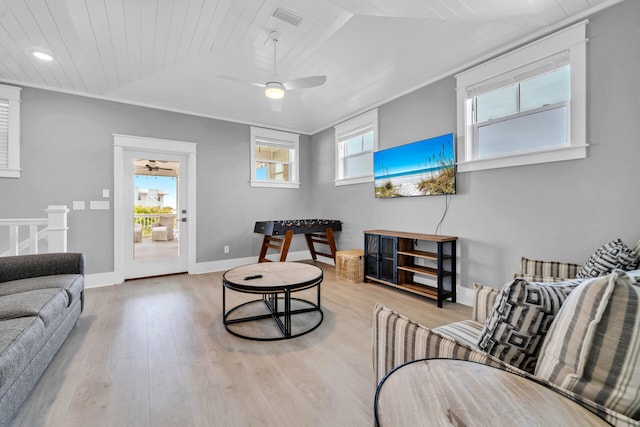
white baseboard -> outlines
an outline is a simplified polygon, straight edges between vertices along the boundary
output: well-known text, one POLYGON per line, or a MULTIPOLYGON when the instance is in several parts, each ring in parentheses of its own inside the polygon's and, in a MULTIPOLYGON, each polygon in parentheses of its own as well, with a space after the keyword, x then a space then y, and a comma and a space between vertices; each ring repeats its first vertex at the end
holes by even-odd
POLYGON ((110 286, 116 284, 122 283, 122 281, 118 279, 117 275, 113 272, 107 272, 103 273, 99 273, 89 274, 85 275, 85 288, 93 288, 106 286, 110 286))
MULTIPOLYGON (((189 267, 188 274, 202 274, 228 270, 240 266, 257 262, 257 256, 247 257, 216 261, 197 263, 189 267)), ((85 288, 94 288, 121 284, 122 280, 113 272, 106 272, 102 273, 87 274, 85 277, 85 288)), ((458 286, 457 291, 457 302, 463 305, 472 306, 474 293, 473 289, 458 286)), ((287 261, 295 261, 308 260, 310 256, 309 251, 299 251, 295 252, 288 252, 287 261)), ((321 261, 329 265, 335 265, 333 261, 323 257, 321 261)))
MULTIPOLYGON (((225 271, 233 268, 248 264, 256 263, 259 257, 255 256, 253 257, 248 257, 224 260, 199 263, 189 267, 188 274, 202 274, 221 271, 225 271)), ((287 255, 287 261, 298 261, 310 259, 310 255, 308 251, 299 251, 295 252, 289 252, 287 255)), ((266 256, 273 260, 277 260, 277 253, 272 257, 266 256)))
MULTIPOLYGON (((252 257, 248 257, 199 263, 189 266, 188 270, 188 274, 202 274, 221 271, 225 271, 239 266, 258 262, 258 256, 252 257)), ((102 273, 87 274, 85 277, 85 288, 93 288, 120 284, 124 281, 114 272, 106 272, 102 273)), ((295 252, 289 252, 287 256, 287 261, 297 261, 310 259, 310 255, 308 251, 299 251, 295 252)), ((323 261, 330 265, 334 265, 332 260, 323 261)))
POLYGON ((475 290, 459 286, 458 285, 456 292, 456 299, 457 303, 468 306, 473 306, 474 291, 475 290))

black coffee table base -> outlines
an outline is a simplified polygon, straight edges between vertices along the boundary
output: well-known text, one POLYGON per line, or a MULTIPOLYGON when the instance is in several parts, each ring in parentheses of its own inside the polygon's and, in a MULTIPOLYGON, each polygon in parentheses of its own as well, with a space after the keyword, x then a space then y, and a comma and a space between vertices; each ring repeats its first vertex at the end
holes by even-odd
POLYGON ((277 293, 262 294, 262 298, 246 302, 232 308, 226 312, 226 286, 223 286, 223 322, 226 330, 233 335, 247 339, 261 341, 271 341, 287 339, 298 337, 306 334, 314 330, 322 323, 324 315, 320 303, 321 299, 319 282, 316 286, 317 292, 317 302, 315 303, 304 299, 291 297, 291 291, 287 290, 277 293), (233 325, 249 322, 264 320, 271 318, 280 330, 281 336, 273 337, 258 337, 246 335, 233 330, 233 325), (314 312, 319 312, 319 319, 315 322, 301 331, 293 331, 292 324, 292 316, 314 312), (235 318, 229 318, 232 314, 251 305, 263 305, 266 310, 266 314, 235 318), (307 307, 292 309, 292 300, 307 307))
MULTIPOLYGON (((284 298, 278 298, 278 294, 265 295, 260 299, 249 301, 232 308, 224 314, 224 321, 225 329, 233 335, 246 339, 262 341, 271 341, 287 339, 298 337, 306 334, 316 329, 323 322, 323 312, 319 305, 303 299, 287 297, 285 293, 284 298), (262 320, 271 318, 280 330, 281 336, 275 337, 257 337, 244 335, 232 329, 233 325, 249 322, 262 320), (316 323, 300 331, 293 333, 291 320, 292 316, 312 312, 318 312, 320 316, 316 323), (263 305, 267 312, 264 314, 231 319, 229 318, 234 312, 251 305, 263 305), (309 308, 291 309, 291 301, 296 301, 308 306, 309 308)), ((223 306, 226 298, 223 294, 223 306)))

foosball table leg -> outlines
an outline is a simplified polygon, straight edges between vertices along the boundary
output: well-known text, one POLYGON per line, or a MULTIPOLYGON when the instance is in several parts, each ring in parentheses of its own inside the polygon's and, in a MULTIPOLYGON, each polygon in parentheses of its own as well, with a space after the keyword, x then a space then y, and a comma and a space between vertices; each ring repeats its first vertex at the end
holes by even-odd
POLYGON ((331 253, 332 257, 333 260, 336 261, 336 256, 337 248, 335 242, 334 236, 334 232, 332 228, 327 228, 326 231, 327 238, 331 253))
POLYGON ((258 260, 259 264, 260 262, 264 262, 271 261, 266 258, 266 254, 270 244, 270 238, 271 236, 264 235, 263 241, 261 249, 258 260))
POLYGON ((286 261, 286 259, 291 242, 294 234, 294 230, 287 230, 285 233, 284 240, 280 249, 281 250, 280 255, 280 262, 282 262, 286 261))
POLYGON ((317 256, 314 245, 313 240, 313 235, 311 234, 305 234, 305 237, 308 248, 313 260, 315 261, 317 260, 317 256))
POLYGON ((335 242, 333 228, 326 228, 324 233, 315 233, 305 234, 305 236, 308 248, 314 261, 318 260, 317 259, 317 254, 325 257, 331 258, 335 261, 337 248, 335 242), (329 254, 317 251, 315 247, 314 243, 318 243, 328 245, 331 253, 329 254))
POLYGON ((259 263, 264 262, 270 262, 270 259, 266 258, 267 250, 270 248, 275 249, 280 251, 280 256, 279 261, 283 263, 286 259, 291 242, 294 234, 294 230, 287 230, 283 238, 265 235, 263 239, 263 243, 261 249, 258 261, 259 263))

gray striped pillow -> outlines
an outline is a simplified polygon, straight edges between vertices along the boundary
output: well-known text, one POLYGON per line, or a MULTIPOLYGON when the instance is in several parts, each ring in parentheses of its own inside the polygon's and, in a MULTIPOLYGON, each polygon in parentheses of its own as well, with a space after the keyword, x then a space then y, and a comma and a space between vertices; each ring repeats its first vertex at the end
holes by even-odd
POLYGON ((475 283, 474 284, 474 296, 473 303, 472 320, 484 324, 492 310, 496 299, 501 290, 475 283))
POLYGON ((529 281, 546 282, 555 282, 575 278, 578 271, 582 266, 582 265, 563 262, 537 260, 533 260, 523 257, 522 256, 520 266, 520 272, 517 276, 525 279, 529 281), (542 278, 542 280, 536 278, 542 278))
POLYGON ((543 344, 535 375, 615 411, 635 419, 640 418, 640 346, 640 284, 621 271, 616 271, 610 275, 586 281, 572 292, 566 300, 551 327, 543 344))

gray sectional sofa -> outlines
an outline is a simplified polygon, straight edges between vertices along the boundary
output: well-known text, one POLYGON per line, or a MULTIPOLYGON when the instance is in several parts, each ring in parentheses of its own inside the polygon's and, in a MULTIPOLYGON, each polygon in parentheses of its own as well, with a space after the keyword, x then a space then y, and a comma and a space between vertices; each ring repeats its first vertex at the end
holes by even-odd
POLYGON ((0 257, 0 426, 8 425, 40 377, 77 322, 83 309, 84 301, 84 278, 85 260, 83 254, 71 253, 46 254, 0 257))

